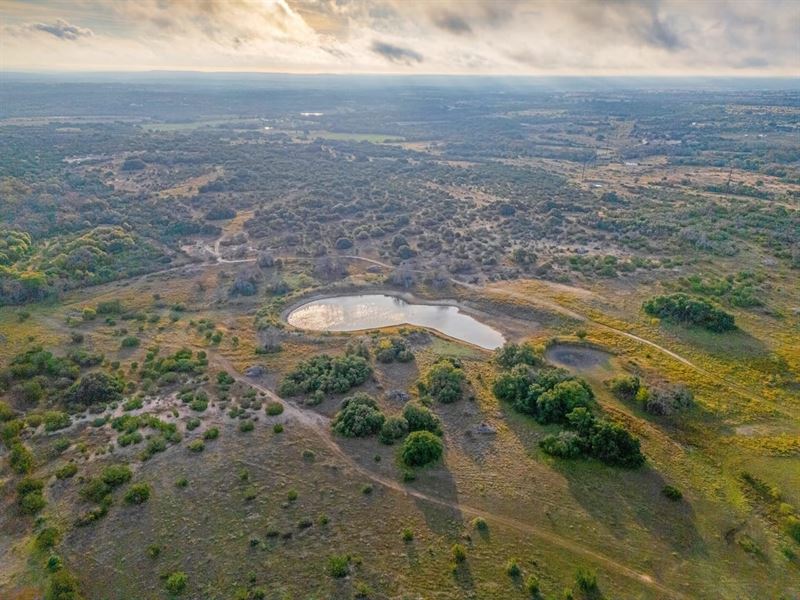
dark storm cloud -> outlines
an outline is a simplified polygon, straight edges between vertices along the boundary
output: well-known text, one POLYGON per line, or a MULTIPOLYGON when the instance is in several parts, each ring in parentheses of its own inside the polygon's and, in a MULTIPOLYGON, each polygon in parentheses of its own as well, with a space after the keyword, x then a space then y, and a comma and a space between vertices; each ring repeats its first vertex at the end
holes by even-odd
POLYGON ((51 24, 43 23, 35 23, 30 25, 31 29, 47 33, 64 40, 76 40, 83 37, 91 37, 94 33, 89 29, 70 24, 62 19, 57 19, 55 23, 51 24))
POLYGON ((460 16, 454 13, 447 12, 441 14, 434 18, 434 24, 441 29, 457 35, 470 34, 472 33, 472 29, 468 22, 460 16))
POLYGON ((370 47, 373 52, 392 62, 405 64, 420 63, 423 61, 423 56, 414 50, 375 40, 370 47))
POLYGON ((656 14, 649 23, 645 23, 640 25, 639 29, 642 40, 650 45, 667 50, 672 51, 684 48, 686 44, 669 24, 660 19, 656 14))

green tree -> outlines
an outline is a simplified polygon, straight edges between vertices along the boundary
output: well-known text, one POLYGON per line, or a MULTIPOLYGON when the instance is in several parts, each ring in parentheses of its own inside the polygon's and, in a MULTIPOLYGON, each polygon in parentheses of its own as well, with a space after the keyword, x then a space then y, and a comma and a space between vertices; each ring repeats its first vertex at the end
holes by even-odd
POLYGON ((414 431, 407 437, 402 446, 400 455, 402 462, 408 466, 422 466, 438 460, 442 456, 443 450, 443 445, 441 439, 434 434, 428 431, 414 431))

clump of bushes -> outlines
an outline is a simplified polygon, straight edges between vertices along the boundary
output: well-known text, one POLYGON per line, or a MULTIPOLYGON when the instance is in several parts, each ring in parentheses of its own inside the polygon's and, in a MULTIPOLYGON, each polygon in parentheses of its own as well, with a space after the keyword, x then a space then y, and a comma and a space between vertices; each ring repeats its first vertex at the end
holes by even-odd
POLYGON ((44 414, 43 419, 45 430, 49 432, 55 431, 66 428, 71 424, 71 420, 68 414, 58 411, 49 411, 44 414))
POLYGON ((53 526, 49 526, 42 529, 37 536, 35 542, 36 548, 39 550, 46 550, 54 547, 59 541, 61 537, 61 533, 59 529, 53 526))
POLYGON ((621 400, 629 402, 634 401, 640 403, 645 411, 654 415, 664 416, 686 410, 693 405, 693 395, 689 389, 682 385, 673 385, 661 384, 646 386, 635 376, 620 376, 608 381, 609 388, 614 395, 621 400))
POLYGON ((276 416, 282 414, 284 411, 284 407, 282 403, 276 401, 268 402, 265 408, 265 411, 268 416, 276 416))
POLYGON ((26 477, 19 482, 17 486, 17 502, 21 512, 24 514, 32 515, 37 513, 43 509, 45 505, 45 501, 43 495, 43 489, 44 485, 41 480, 29 477, 26 477))
POLYGON ((502 347, 495 351, 494 360, 497 365, 503 369, 509 370, 516 366, 521 364, 533 367, 543 366, 544 362, 541 351, 532 344, 528 342, 522 344, 506 343, 502 347))
POLYGON ((343 400, 341 406, 332 423, 333 430, 339 434, 348 437, 365 437, 379 432, 384 424, 385 418, 379 409, 377 404, 368 394, 358 393, 343 400))
POLYGON ((466 378, 459 361, 452 359, 441 359, 430 368, 418 385, 420 392, 428 395, 435 400, 444 403, 451 403, 461 399, 466 378))
POLYGON ((548 367, 536 369, 520 363, 508 371, 501 373, 493 384, 493 393, 499 400, 511 403, 515 410, 532 416, 541 423, 560 423, 564 421, 567 413, 580 406, 588 407, 593 399, 591 388, 582 380, 576 379, 563 369, 548 367))
POLYGON ((327 571, 330 576, 336 578, 344 578, 349 574, 351 561, 351 557, 348 555, 333 555, 328 558, 327 571))
POLYGON ((379 441, 387 445, 391 445, 397 440, 402 438, 407 433, 409 429, 407 420, 404 417, 393 416, 386 419, 381 428, 379 435, 379 441))
POLYGON ((216 427, 212 427, 208 429, 203 433, 203 439, 208 440, 216 440, 219 436, 219 429, 216 427))
POLYGON ((70 462, 56 470, 55 475, 57 479, 62 480, 67 479, 73 477, 77 473, 78 469, 77 464, 70 462))
POLYGON ((674 501, 678 501, 682 499, 682 495, 681 491, 677 488, 671 485, 665 485, 662 490, 662 495, 663 495, 670 500, 674 501))
POLYGON ((195 452, 202 452, 205 447, 204 441, 199 438, 194 440, 187 445, 188 450, 195 452))
POLYGON ((123 384, 120 380, 105 373, 98 371, 87 374, 69 388, 65 395, 65 401, 68 406, 75 408, 83 408, 94 405, 106 405, 113 402, 119 402, 122 398, 123 384))
POLYGON ((562 458, 574 458, 581 455, 589 456, 611 465, 632 468, 641 466, 645 459, 641 453, 639 440, 629 433, 622 425, 597 418, 584 407, 577 407, 567 415, 567 425, 572 431, 562 432, 557 435, 548 435, 540 443, 541 450, 562 458))
POLYGON ((124 464, 106 466, 101 475, 101 480, 112 489, 130 480, 132 476, 131 468, 124 464))
POLYGON ((169 575, 166 580, 165 587, 170 594, 180 594, 185 591, 188 584, 188 577, 186 573, 181 571, 176 571, 169 575))
POLYGON ((128 349, 140 347, 139 346, 141 342, 139 338, 135 336, 129 336, 124 337, 121 341, 120 345, 122 349, 128 349))
POLYGON ((279 386, 278 391, 281 396, 295 396, 299 394, 308 394, 318 391, 325 393, 345 393, 352 388, 365 382, 371 374, 372 370, 367 360, 360 356, 354 355, 346 355, 342 357, 333 357, 323 354, 302 362, 297 365, 293 371, 286 376, 279 386))
POLYGON ((10 444, 10 456, 9 463, 13 471, 18 474, 28 474, 33 470, 34 462, 34 457, 30 450, 18 439, 14 439, 10 444))
POLYGON ((145 483, 139 483, 131 486, 126 493, 124 497, 125 502, 132 505, 137 505, 142 504, 150 498, 151 492, 151 487, 145 483))
POLYGON ((649 315, 670 321, 694 326, 698 326, 713 332, 724 332, 736 329, 734 317, 706 300, 692 297, 682 293, 654 297, 643 304, 644 311, 649 315))
POLYGON ((375 349, 375 359, 383 363, 399 362, 403 363, 412 361, 414 356, 403 337, 396 336, 389 338, 381 338, 377 343, 375 349))
POLYGON ((54 572, 49 579, 45 594, 45 600, 83 600, 77 578, 68 571, 64 569, 59 569, 54 572))
POLYGON ((443 450, 443 445, 441 439, 436 435, 428 431, 414 431, 405 439, 401 448, 400 455, 402 462, 409 467, 414 467, 423 466, 436 461, 442 456, 443 450))
POLYGON ((404 406, 403 413, 403 417, 406 421, 409 431, 428 431, 437 435, 442 435, 441 423, 437 416, 425 406, 418 402, 410 401, 404 406))

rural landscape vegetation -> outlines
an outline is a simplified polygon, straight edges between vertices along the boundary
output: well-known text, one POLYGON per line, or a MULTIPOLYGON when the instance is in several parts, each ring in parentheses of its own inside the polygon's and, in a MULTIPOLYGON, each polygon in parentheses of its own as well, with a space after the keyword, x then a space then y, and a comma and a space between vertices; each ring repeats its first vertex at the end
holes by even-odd
POLYGON ((119 77, 3 73, 0 87, 0 597, 12 599, 296 599, 792 599, 800 597, 800 96, 792 79, 505 79, 321 75, 137 74, 119 77), (349 331, 294 326, 289 317, 316 301, 352 300, 370 294, 393 296, 401 309, 417 305, 467 316, 504 340, 489 347, 460 334, 406 323, 349 331))

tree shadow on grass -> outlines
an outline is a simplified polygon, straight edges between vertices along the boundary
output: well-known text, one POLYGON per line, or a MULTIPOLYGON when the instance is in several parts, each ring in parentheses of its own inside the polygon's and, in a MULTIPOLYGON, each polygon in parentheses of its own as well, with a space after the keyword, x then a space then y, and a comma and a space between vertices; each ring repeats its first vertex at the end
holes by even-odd
POLYGON ((610 467, 589 459, 570 460, 556 460, 554 468, 565 478, 572 496, 593 519, 597 523, 603 525, 610 534, 621 540, 631 535, 630 526, 634 523, 646 530, 648 534, 684 556, 705 556, 707 552, 706 545, 696 526, 696 517, 690 502, 685 499, 674 501, 668 499, 661 493, 668 482, 655 470, 647 465, 634 471, 610 467))
POLYGON ((682 343, 695 348, 712 356, 722 359, 756 359, 769 356, 769 350, 763 342, 741 329, 736 329, 732 331, 721 333, 714 333, 698 327, 686 327, 676 324, 662 322, 662 328, 670 335, 678 339, 682 343))
MULTIPOLYGON (((442 501, 434 502, 422 498, 414 497, 415 504, 424 518, 429 530, 452 543, 463 543, 463 533, 466 525, 464 513, 458 508, 458 491, 454 480, 450 471, 444 463, 439 464, 417 470, 417 479, 408 485, 417 491, 425 493, 442 501)), ((453 571, 454 579, 462 590, 466 597, 471 597, 474 592, 474 582, 469 567, 465 562, 458 563, 453 571)))

